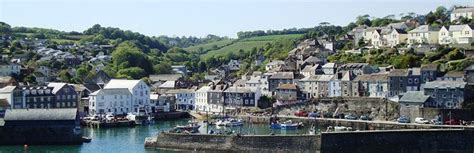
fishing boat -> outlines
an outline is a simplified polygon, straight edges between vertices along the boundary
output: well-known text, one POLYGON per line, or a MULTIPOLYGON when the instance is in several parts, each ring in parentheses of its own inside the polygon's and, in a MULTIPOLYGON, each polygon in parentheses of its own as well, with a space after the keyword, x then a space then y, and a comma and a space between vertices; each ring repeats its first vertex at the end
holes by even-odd
POLYGON ((271 128, 276 129, 289 130, 293 130, 298 129, 302 127, 303 127, 303 123, 302 122, 296 123, 292 122, 294 121, 289 120, 287 121, 286 121, 282 123, 276 122, 271 124, 271 128))
POLYGON ((189 124, 187 125, 179 125, 177 126, 173 129, 171 130, 177 133, 195 133, 199 132, 200 125, 196 122, 189 122, 189 124))
POLYGON ((243 124, 243 122, 242 121, 238 119, 228 118, 229 119, 216 120, 218 121, 214 124, 217 126, 227 126, 227 127, 242 126, 243 124))

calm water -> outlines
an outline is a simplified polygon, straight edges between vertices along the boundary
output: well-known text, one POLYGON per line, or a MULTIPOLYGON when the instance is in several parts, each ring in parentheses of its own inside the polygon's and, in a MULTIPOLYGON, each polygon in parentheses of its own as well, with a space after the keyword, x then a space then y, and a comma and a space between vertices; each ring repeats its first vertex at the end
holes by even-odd
MULTIPOLYGON (((27 150, 22 146, 14 146, 0 147, 0 153, 23 152, 33 153, 40 152, 54 153, 71 152, 93 153, 98 152, 110 152, 117 153, 122 152, 126 153, 145 152, 158 152, 162 153, 175 152, 177 151, 163 150, 150 150, 144 149, 144 138, 155 135, 162 131, 165 131, 177 125, 186 125, 189 119, 181 119, 183 120, 167 121, 158 121, 153 124, 133 127, 113 128, 83 128, 83 135, 92 138, 92 142, 81 145, 57 146, 29 146, 27 150)), ((308 126, 300 130, 293 130, 289 131, 270 129, 268 125, 264 124, 245 124, 241 127, 225 128, 217 128, 214 126, 201 126, 200 131, 202 133, 206 133, 207 128, 215 130, 239 132, 243 134, 268 134, 272 133, 277 134, 303 134, 308 132, 308 126)))

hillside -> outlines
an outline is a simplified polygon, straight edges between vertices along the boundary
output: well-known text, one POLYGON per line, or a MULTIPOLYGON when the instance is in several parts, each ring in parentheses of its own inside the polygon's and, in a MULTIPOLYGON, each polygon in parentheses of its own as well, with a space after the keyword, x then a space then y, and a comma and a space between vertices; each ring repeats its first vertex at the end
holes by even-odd
POLYGON ((271 43, 281 39, 285 39, 294 40, 299 39, 304 35, 300 34, 289 34, 285 35, 277 35, 261 36, 242 39, 232 40, 226 40, 220 41, 204 44, 193 46, 184 49, 190 52, 194 52, 199 50, 199 48, 203 47, 203 53, 200 58, 206 58, 214 56, 223 56, 231 52, 236 53, 240 50, 249 51, 253 48, 259 48, 263 47, 267 43, 271 43))

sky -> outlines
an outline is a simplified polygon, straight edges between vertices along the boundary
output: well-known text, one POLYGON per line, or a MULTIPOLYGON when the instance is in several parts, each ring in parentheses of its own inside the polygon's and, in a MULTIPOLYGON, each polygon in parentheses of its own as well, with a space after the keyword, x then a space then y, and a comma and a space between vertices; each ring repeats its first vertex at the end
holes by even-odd
POLYGON ((171 36, 194 36, 203 37, 209 34, 223 36, 236 37, 236 33, 240 31, 267 30, 278 30, 296 27, 301 28, 313 27, 322 22, 328 22, 334 25, 346 25, 354 20, 359 15, 368 14, 374 17, 382 17, 392 14, 397 16, 401 13, 412 12, 425 14, 439 6, 451 7, 455 5, 465 5, 474 6, 474 0, 0 0, 0 20, 14 26, 50 28, 65 31, 77 31, 82 32, 95 24, 99 24, 106 27, 116 27, 126 30, 130 30, 152 36, 166 35, 171 36))

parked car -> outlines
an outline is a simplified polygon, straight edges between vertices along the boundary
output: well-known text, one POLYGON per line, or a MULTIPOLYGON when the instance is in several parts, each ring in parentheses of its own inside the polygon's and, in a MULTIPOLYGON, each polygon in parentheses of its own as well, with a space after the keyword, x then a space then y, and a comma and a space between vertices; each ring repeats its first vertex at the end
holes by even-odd
POLYGON ((421 117, 417 117, 416 119, 415 117, 415 123, 422 124, 429 124, 429 121, 421 117))
POLYGON ((346 119, 353 120, 357 120, 358 117, 356 115, 352 114, 347 114, 349 115, 345 115, 344 118, 346 119))
POLYGON ((308 115, 308 113, 304 111, 301 110, 296 112, 295 111, 294 115, 300 117, 307 117, 308 115))
POLYGON ((397 121, 397 122, 402 123, 410 123, 410 119, 409 118, 405 116, 402 116, 398 118, 397 121))
POLYGON ((309 114, 308 112, 308 117, 314 117, 312 118, 320 117, 320 113, 318 112, 310 112, 309 114))
POLYGON ((362 115, 362 117, 361 115, 359 119, 362 120, 364 120, 369 121, 373 119, 371 118, 367 115, 362 115))
POLYGON ((430 124, 437 125, 442 125, 443 124, 440 120, 436 119, 432 119, 431 121, 430 119, 430 124))
POLYGON ((447 120, 443 123, 446 125, 460 125, 460 124, 459 120, 453 119, 449 119, 451 120, 447 120))

